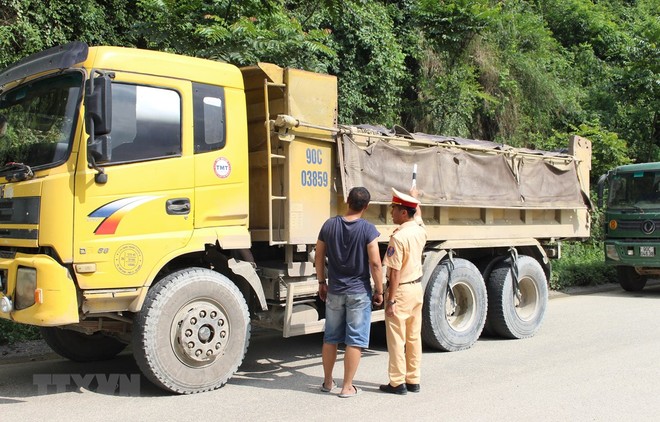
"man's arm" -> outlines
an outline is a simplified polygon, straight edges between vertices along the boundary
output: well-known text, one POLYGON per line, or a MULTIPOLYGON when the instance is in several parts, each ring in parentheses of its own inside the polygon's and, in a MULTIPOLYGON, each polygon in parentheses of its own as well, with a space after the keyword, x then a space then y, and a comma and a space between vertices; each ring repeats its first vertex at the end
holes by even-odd
POLYGON ((400 270, 392 268, 390 268, 388 283, 388 299, 385 307, 386 315, 393 316, 396 305, 395 299, 394 298, 400 282, 400 270))
MULTIPOLYGON (((414 221, 419 225, 424 226, 423 218, 422 217, 422 213, 420 205, 417 205, 416 210, 414 217, 414 221)), ((413 186, 410 191, 411 196, 415 198, 416 199, 418 199, 419 195, 418 189, 414 186, 413 186)))
POLYGON ((367 249, 369 261, 371 275, 374 281, 374 290, 373 301, 375 305, 380 306, 383 302, 383 285, 382 264, 381 262, 377 239, 375 239, 367 245, 367 249))
POLYGON ((327 297, 327 291, 328 287, 326 282, 325 273, 325 262, 326 250, 325 241, 317 240, 315 252, 315 265, 317 277, 319 283, 319 287, 318 294, 322 301, 325 301, 327 297))

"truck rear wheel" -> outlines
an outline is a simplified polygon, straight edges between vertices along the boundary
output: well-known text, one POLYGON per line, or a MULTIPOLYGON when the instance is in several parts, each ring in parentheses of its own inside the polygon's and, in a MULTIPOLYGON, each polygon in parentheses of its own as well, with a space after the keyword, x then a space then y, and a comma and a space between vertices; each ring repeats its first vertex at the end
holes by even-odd
POLYGON ((617 266, 617 274, 619 283, 622 288, 627 291, 633 292, 640 291, 646 286, 647 278, 637 273, 633 267, 617 266))
POLYGON ((457 258, 453 260, 453 268, 450 272, 451 260, 443 260, 434 270, 426 287, 424 298, 422 332, 423 341, 428 345, 434 348, 445 351, 456 351, 469 348, 477 341, 483 329, 486 317, 487 303, 487 294, 484 281, 481 274, 474 264, 466 260, 457 258))
POLYGON ((40 327, 42 337, 48 345, 54 352, 63 357, 76 362, 91 362, 111 359, 125 349, 128 345, 116 339, 101 333, 95 333, 90 335, 72 330, 53 327, 40 327))
POLYGON ((149 290, 142 309, 134 321, 133 338, 134 355, 139 367, 148 379, 161 388, 175 393, 188 394, 212 390, 222 387, 237 370, 246 353, 250 337, 250 323, 247 305, 238 288, 226 277, 212 270, 200 268, 189 268, 168 275, 149 290))
POLYGON ((510 259, 505 260, 492 271, 488 283, 488 294, 489 300, 488 311, 489 327, 496 334, 503 337, 520 339, 533 336, 541 326, 547 305, 548 291, 545 274, 540 264, 534 258, 527 256, 519 256, 518 261, 518 286, 520 293, 520 297, 516 296, 513 285, 511 263, 510 259))

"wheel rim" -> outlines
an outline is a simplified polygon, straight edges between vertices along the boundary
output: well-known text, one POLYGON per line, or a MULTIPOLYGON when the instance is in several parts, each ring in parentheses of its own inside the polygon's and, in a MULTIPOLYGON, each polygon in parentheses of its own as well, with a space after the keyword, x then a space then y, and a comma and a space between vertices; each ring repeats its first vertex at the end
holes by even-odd
POLYGON ((194 367, 203 367, 212 364, 218 356, 222 355, 228 344, 230 336, 230 325, 228 317, 219 304, 211 300, 197 300, 182 307, 177 313, 173 321, 171 332, 171 344, 175 354, 182 363, 194 367))
POLYGON ((525 277, 519 280, 518 285, 520 292, 520 299, 514 294, 515 311, 519 318, 524 321, 528 321, 534 318, 537 312, 539 301, 539 293, 534 280, 528 277, 525 277))
POLYGON ((475 294, 467 284, 457 283, 451 287, 455 302, 453 304, 451 296, 448 291, 445 305, 447 322, 452 329, 456 331, 464 331, 470 329, 476 316, 475 301, 475 294))

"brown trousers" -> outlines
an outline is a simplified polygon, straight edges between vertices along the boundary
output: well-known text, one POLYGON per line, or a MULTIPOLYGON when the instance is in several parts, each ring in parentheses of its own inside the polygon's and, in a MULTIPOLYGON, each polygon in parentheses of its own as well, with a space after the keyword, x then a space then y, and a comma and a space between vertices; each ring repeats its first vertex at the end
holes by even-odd
POLYGON ((396 311, 393 317, 385 316, 386 335, 389 357, 389 365, 388 369, 390 385, 397 386, 404 383, 419 384, 421 373, 422 341, 421 336, 422 318, 423 292, 421 283, 399 285, 394 298, 388 298, 388 300, 396 300, 396 311))

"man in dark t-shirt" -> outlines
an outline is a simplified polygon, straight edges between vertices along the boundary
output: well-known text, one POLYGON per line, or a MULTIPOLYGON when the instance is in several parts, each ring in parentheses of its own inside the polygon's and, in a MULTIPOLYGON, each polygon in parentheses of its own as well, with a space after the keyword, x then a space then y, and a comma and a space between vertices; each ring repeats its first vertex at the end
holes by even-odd
POLYGON ((339 397, 345 398, 357 395, 360 391, 353 384, 353 379, 358 367, 363 347, 368 347, 371 322, 371 303, 381 306, 383 299, 383 290, 382 269, 377 239, 380 235, 373 224, 361 218, 369 203, 370 197, 368 190, 362 187, 356 187, 350 190, 347 200, 348 209, 344 216, 338 216, 328 219, 321 228, 317 241, 315 263, 317 276, 319 283, 319 297, 326 302, 326 316, 324 340, 322 351, 324 378, 321 390, 329 393, 335 386, 332 374, 337 354, 338 344, 343 342, 346 346, 344 361, 344 378, 339 397), (372 296, 370 277, 374 279, 375 291, 372 296), (326 256, 328 269, 327 282, 324 269, 326 256))

